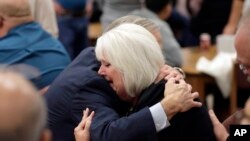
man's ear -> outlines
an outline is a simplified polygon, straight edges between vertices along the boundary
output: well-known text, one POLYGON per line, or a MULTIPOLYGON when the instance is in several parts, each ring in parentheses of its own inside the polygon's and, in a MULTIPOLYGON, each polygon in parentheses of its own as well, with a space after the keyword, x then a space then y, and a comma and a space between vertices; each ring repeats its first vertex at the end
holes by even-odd
POLYGON ((4 26, 3 25, 4 19, 1 15, 0 17, 0 27, 4 26))
POLYGON ((39 141, 52 141, 52 134, 50 130, 48 129, 44 129, 41 134, 40 139, 39 141))

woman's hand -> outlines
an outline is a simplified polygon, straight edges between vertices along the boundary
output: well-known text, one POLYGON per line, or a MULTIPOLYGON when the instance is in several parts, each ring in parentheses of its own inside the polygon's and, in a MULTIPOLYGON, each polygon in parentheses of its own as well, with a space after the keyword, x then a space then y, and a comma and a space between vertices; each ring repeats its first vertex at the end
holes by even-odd
POLYGON ((87 109, 83 111, 83 116, 81 121, 78 125, 74 130, 74 133, 76 141, 90 141, 90 132, 89 132, 92 119, 94 115, 94 111, 93 110, 89 116, 89 112, 90 112, 88 108, 87 109))

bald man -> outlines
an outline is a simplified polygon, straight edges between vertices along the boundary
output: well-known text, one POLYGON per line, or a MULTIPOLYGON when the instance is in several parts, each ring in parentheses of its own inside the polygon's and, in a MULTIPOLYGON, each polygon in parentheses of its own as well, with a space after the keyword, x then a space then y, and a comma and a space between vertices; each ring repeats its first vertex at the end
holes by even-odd
MULTIPOLYGON (((243 72, 245 74, 249 76, 250 74, 250 29, 250 9, 249 9, 244 16, 242 21, 236 33, 235 40, 235 47, 237 55, 237 61, 239 64, 240 68, 243 72)), ((219 121, 212 110, 210 110, 209 113, 213 123, 214 127, 214 131, 216 135, 218 141, 226 141, 229 136, 229 135, 225 128, 219 121)), ((246 118, 250 119, 250 105, 249 107, 250 100, 248 100, 245 107, 242 112, 245 112, 246 118)), ((249 125, 250 123, 250 122, 248 123, 249 125)))
POLYGON ((5 70, 0 70, 0 129, 0 140, 3 141, 51 141, 51 135, 49 130, 45 129, 46 123, 46 108, 45 103, 41 97, 37 93, 36 89, 32 85, 32 84, 19 74, 5 70))
POLYGON ((58 75, 70 62, 69 56, 64 48, 60 42, 51 35, 44 30, 39 24, 33 21, 29 4, 29 0, 0 0, 0 64, 5 64, 9 65, 16 64, 26 64, 34 67, 40 72, 40 76, 31 80, 38 89, 43 88, 51 84, 58 75))

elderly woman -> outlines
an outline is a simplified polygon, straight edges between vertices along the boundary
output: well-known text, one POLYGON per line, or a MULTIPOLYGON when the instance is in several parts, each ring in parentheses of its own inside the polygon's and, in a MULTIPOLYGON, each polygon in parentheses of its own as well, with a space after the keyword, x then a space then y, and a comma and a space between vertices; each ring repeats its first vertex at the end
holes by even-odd
MULTIPOLYGON (((163 80, 155 85, 156 79, 160 72, 160 68, 164 66, 164 58, 158 43, 153 35, 148 31, 142 27, 134 24, 122 24, 112 29, 104 34, 97 40, 96 49, 96 57, 101 62, 101 66, 98 72, 101 75, 108 81, 110 85, 117 94, 119 98, 130 103, 131 105, 130 111, 135 112, 145 106, 145 105, 150 106, 160 101, 163 97, 165 84, 163 80), (151 95, 144 90, 156 92, 151 95)), ((209 141, 216 140, 214 135, 211 121, 205 108, 194 108, 189 111, 182 114, 177 114, 170 122, 171 126, 169 128, 165 129, 169 124, 160 122, 160 128, 155 124, 156 129, 155 132, 158 132, 158 136, 160 140, 170 140, 171 136, 175 140, 198 140, 209 141)), ((169 119, 164 112, 163 101, 153 108, 157 108, 159 113, 156 119, 153 117, 155 123, 157 123, 159 119, 169 119)), ((117 134, 112 135, 111 139, 127 138, 134 133, 129 131, 121 133, 118 131, 126 127, 126 124, 117 129, 117 134)), ((99 126, 95 124, 95 117, 94 117, 91 130, 96 133, 100 133, 104 136, 108 129, 109 128, 98 128, 99 126)), ((185 87, 185 81, 181 80, 178 85, 179 88, 185 87)), ((173 89, 166 84, 166 90, 172 90, 172 92, 178 91, 178 89, 173 89)), ((143 125, 137 125, 138 128, 143 125)), ((93 135, 95 141, 96 140, 95 135, 93 135)))
POLYGON ((122 99, 127 101, 131 101, 135 99, 142 91, 153 83, 157 77, 161 67, 163 67, 165 61, 159 46, 155 38, 152 34, 141 27, 136 25, 130 24, 125 24, 117 27, 104 34, 104 35, 97 40, 96 53, 97 59, 101 62, 101 66, 98 72, 99 74, 104 76, 111 86, 122 99))

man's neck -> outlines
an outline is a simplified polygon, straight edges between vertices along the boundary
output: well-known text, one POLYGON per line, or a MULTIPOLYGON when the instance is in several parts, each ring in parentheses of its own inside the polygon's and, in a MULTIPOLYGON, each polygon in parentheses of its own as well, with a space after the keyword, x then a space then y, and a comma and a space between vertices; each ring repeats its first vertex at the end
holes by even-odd
POLYGON ((23 24, 33 21, 32 17, 31 16, 27 16, 25 17, 20 17, 16 18, 14 17, 6 18, 3 25, 0 29, 0 38, 1 38, 7 35, 9 31, 16 27, 22 24, 23 24))

